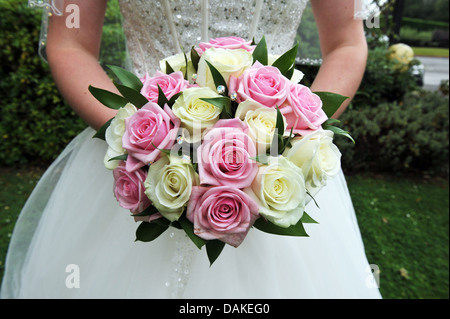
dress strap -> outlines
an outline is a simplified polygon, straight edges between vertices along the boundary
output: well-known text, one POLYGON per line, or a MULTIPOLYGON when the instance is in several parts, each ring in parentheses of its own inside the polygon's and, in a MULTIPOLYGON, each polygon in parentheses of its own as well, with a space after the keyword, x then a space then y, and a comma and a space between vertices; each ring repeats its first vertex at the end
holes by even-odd
POLYGON ((62 15, 62 13, 64 6, 64 0, 28 0, 28 3, 29 7, 44 7, 50 17, 53 14, 60 16, 62 15))
POLYGON ((166 18, 168 22, 173 41, 177 52, 181 53, 182 52, 178 38, 177 33, 173 19, 172 13, 170 5, 169 0, 163 0, 163 5, 166 18))
POLYGON ((201 4, 202 22, 202 28, 201 33, 203 43, 204 42, 208 42, 209 40, 209 0, 201 0, 201 4))
POLYGON ((262 12, 263 0, 256 0, 256 5, 255 10, 252 21, 251 27, 249 33, 249 39, 247 40, 252 40, 254 37, 256 33, 258 24, 260 19, 261 13, 262 12))
MULTIPOLYGON (((166 18, 168 22, 171 34, 175 47, 178 52, 182 52, 175 25, 173 18, 169 0, 163 0, 162 2, 166 18)), ((205 42, 209 41, 209 0, 201 0, 201 16, 202 14, 201 37, 202 41, 205 42)), ((263 4, 263 0, 256 0, 255 10, 249 32, 249 40, 255 37, 262 10, 263 4)))

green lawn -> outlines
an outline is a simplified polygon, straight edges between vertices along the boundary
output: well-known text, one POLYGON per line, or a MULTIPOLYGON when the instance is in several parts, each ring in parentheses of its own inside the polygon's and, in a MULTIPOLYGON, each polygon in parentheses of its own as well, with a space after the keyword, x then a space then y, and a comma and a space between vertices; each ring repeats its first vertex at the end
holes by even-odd
POLYGON ((0 168, 0 252, 0 272, 1 280, 3 276, 6 253, 9 241, 18 215, 27 198, 33 189, 42 174, 42 170, 36 169, 6 169, 0 168))
MULTIPOLYGON (((396 179, 385 176, 372 177, 366 176, 346 176, 353 200, 364 241, 369 262, 378 265, 380 272, 380 289, 384 298, 394 299, 427 298, 449 299, 449 204, 448 200, 449 190, 448 180, 431 181, 427 180, 396 179)), ((7 246, 19 211, 41 175, 42 171, 34 169, 7 170, 0 168, 0 186, 2 190, 0 194, 0 275, 2 277, 7 246)))
POLYGON ((406 179, 397 179, 385 177, 347 176, 348 184, 354 203, 368 258, 370 263, 377 264, 380 270, 380 289, 384 298, 449 298, 449 189, 448 180, 431 181, 406 179))
POLYGON ((447 48, 439 48, 419 47, 413 47, 414 54, 417 56, 439 57, 444 57, 449 58, 449 49, 447 48))

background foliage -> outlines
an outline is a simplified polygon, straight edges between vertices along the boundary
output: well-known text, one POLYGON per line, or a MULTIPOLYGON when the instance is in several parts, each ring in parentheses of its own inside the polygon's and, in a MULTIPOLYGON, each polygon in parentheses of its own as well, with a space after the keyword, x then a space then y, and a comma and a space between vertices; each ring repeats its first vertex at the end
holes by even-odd
MULTIPOLYGON (((394 60, 389 58, 388 43, 380 34, 368 34, 370 51, 366 71, 360 88, 351 105, 342 118, 345 128, 357 139, 357 145, 349 144, 343 138, 338 141, 344 155, 343 162, 344 168, 352 171, 415 172, 424 170, 434 174, 449 174, 442 168, 448 166, 448 97, 441 94, 422 92, 412 71, 415 61, 402 70, 394 60)), ((0 26, 2 30, 0 37, 0 61, 1 67, 0 100, 2 104, 0 111, 0 166, 26 164, 47 165, 58 155, 68 142, 86 126, 62 99, 50 75, 48 67, 37 54, 41 14, 26 7, 26 1, 0 0, 0 26)), ((121 28, 121 18, 117 1, 109 1, 102 41, 101 61, 123 66, 126 52, 124 38, 121 28)), ((299 57, 317 57, 319 44, 313 15, 309 7, 303 16, 298 35, 300 42, 299 57)), ((297 65, 306 74, 302 84, 311 85, 318 70, 319 65, 297 65)))
POLYGON ((367 107, 353 108, 346 111, 340 119, 346 128, 357 142, 353 144, 343 139, 335 140, 343 155, 343 162, 347 172, 363 172, 399 174, 436 175, 448 176, 448 142, 449 116, 448 99, 442 98, 441 94, 436 92, 413 91, 406 94, 402 100, 382 103, 373 107, 367 107))
POLYGON ((413 46, 442 47, 449 47, 449 0, 407 0, 404 8, 401 31, 399 37, 399 41, 406 43, 413 46))
POLYGON ((434 21, 449 22, 449 0, 407 0, 404 9, 404 17, 412 17, 426 20, 430 21, 434 21))
MULTIPOLYGON (((357 173, 366 172, 410 175, 421 174, 448 176, 448 124, 449 120, 448 109, 448 84, 442 86, 440 92, 426 92, 420 86, 420 75, 417 68, 420 62, 414 59, 407 66, 390 57, 389 47, 394 38, 393 11, 395 2, 378 1, 381 12, 380 28, 366 29, 369 51, 367 65, 362 82, 351 104, 340 119, 344 127, 356 139, 356 145, 344 138, 337 137, 336 142, 343 154, 343 168, 348 173, 357 173)), ((309 57, 302 54, 313 54, 318 46, 314 19, 311 12, 303 17, 298 34, 298 39, 303 52, 299 52, 299 57, 309 57)), ((320 66, 300 62, 297 66, 305 75, 302 81, 304 85, 311 86, 320 66)), ((439 1, 429 0, 435 4, 426 7, 437 14, 436 6, 439 1)), ((426 44, 433 31, 428 30, 422 44, 426 44)), ((428 24, 441 27, 446 22, 431 22, 427 19, 428 24)), ((417 29, 411 29, 412 33, 417 40, 421 34, 417 29)), ((404 8, 411 9, 409 1, 404 8)), ((415 0, 423 6, 423 0, 415 0)), ((404 32, 410 32, 407 26, 404 32)))
MULTIPOLYGON (((26 1, 6 0, 0 0, 0 79, 0 99, 1 103, 0 114, 0 165, 7 166, 27 164, 48 165, 61 151, 86 125, 63 100, 50 74, 49 66, 37 55, 41 18, 40 10, 33 10, 27 7, 26 1)), ((118 65, 123 63, 125 56, 124 40, 120 25, 120 14, 116 1, 110 1, 105 21, 101 56, 99 60, 118 65)))
POLYGON ((38 160, 44 162, 52 160, 69 141, 74 136, 86 126, 63 101, 49 73, 48 67, 37 54, 41 17, 40 13, 31 10, 26 7, 26 1, 0 0, 0 62, 1 66, 0 71, 0 99, 1 103, 0 114, 0 163, 4 165, 18 165, 38 160))

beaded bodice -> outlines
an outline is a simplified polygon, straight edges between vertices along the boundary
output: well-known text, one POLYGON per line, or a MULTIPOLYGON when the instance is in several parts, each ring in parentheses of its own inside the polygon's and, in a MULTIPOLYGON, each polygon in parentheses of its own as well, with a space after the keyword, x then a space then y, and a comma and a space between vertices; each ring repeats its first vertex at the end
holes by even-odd
POLYGON ((238 36, 250 40, 254 37, 258 41, 264 34, 271 54, 280 54, 291 48, 295 40, 297 29, 300 22, 302 13, 308 0, 163 0, 154 1, 144 0, 119 0, 122 13, 124 19, 123 26, 133 70, 140 76, 147 72, 151 74, 158 69, 160 60, 180 52, 180 50, 189 51, 192 46, 205 39, 228 36, 238 36))

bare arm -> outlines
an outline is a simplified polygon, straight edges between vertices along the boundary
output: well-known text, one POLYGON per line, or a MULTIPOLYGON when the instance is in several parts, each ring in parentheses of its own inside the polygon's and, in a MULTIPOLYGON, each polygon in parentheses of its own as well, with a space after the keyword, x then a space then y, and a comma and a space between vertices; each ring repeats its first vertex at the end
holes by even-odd
POLYGON ((78 5, 80 12, 80 28, 66 28, 66 15, 60 16, 52 16, 49 20, 49 25, 47 43, 47 57, 53 77, 61 93, 76 113, 95 129, 99 129, 103 124, 114 116, 116 111, 108 108, 95 99, 88 90, 89 84, 98 87, 111 91, 118 92, 98 62, 98 58, 101 40, 103 22, 107 0, 98 0, 92 1, 80 0, 70 1, 66 0, 65 5, 72 3, 78 5))
MULTIPOLYGON (((323 61, 322 65, 312 86, 312 91, 326 91, 341 94, 353 98, 359 86, 363 76, 366 65, 367 55, 367 46, 362 21, 353 19, 354 9, 354 0, 311 0, 312 7, 317 23, 321 47, 323 61)), ((347 107, 351 99, 348 99, 337 111, 332 118, 338 118, 347 107)))

